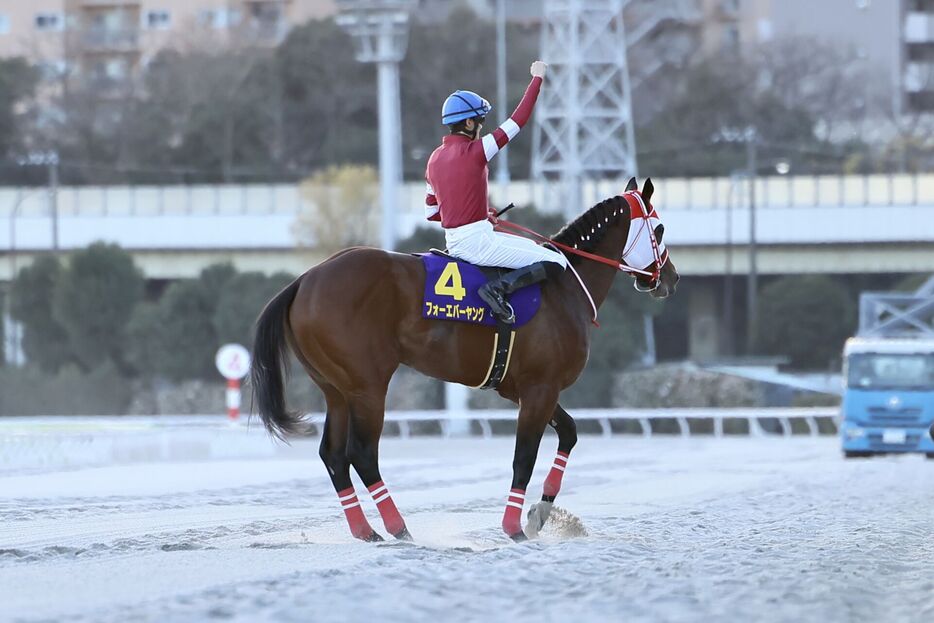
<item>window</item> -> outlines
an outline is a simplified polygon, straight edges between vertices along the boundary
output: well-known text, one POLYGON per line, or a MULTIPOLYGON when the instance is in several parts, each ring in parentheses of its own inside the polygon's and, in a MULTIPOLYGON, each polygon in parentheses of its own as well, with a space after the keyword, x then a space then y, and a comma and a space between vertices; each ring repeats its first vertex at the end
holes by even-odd
POLYGON ((240 20, 240 12, 234 9, 207 9, 200 13, 199 19, 202 24, 217 29, 223 29, 238 24, 240 20))
POLYGON ((126 78, 128 74, 128 62, 124 59, 121 58, 117 59, 111 59, 106 62, 105 69, 105 73, 108 78, 115 80, 120 80, 126 78))
POLYGON ((0 13, 0 34, 8 34, 10 30, 10 26, 9 19, 6 15, 0 13))
POLYGON ((725 12, 729 14, 734 14, 738 12, 740 7, 740 0, 721 0, 720 5, 721 9, 725 12))
POLYGON ((146 28, 153 30, 167 30, 171 28, 171 19, 169 11, 165 10, 151 10, 146 13, 144 23, 146 28))
POLYGON ((267 3, 261 3, 257 2, 249 5, 249 11, 252 17, 255 19, 266 22, 277 22, 281 17, 281 10, 279 6, 274 5, 267 3))
POLYGON ((63 29, 63 25, 64 23, 61 14, 55 13, 38 13, 35 17, 35 29, 42 31, 59 31, 63 29))
POLYGON ((45 61, 38 63, 38 67, 41 79, 48 82, 56 81, 62 78, 65 74, 67 70, 67 65, 65 61, 62 60, 58 61, 45 61))
POLYGON ((757 28, 759 40, 761 42, 771 41, 773 33, 772 22, 768 19, 759 19, 757 22, 757 28))
POLYGON ((732 24, 726 26, 723 33, 723 47, 728 50, 738 50, 740 46, 740 33, 738 25, 732 24))
POLYGON ((129 74, 129 66, 127 60, 122 58, 110 58, 95 61, 90 67, 90 73, 92 80, 100 86, 111 86, 125 79, 129 74))
POLYGON ((868 353, 866 354, 854 354, 849 357, 847 375, 849 388, 874 389, 926 389, 934 387, 934 354, 884 354, 868 353))

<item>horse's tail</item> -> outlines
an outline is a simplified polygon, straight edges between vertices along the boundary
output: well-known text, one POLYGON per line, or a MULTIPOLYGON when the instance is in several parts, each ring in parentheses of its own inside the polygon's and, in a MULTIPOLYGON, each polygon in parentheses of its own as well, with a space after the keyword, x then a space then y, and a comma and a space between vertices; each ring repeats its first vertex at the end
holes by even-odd
POLYGON ((285 376, 283 372, 289 354, 288 333, 290 329, 288 325, 288 313, 303 278, 299 277, 269 301, 259 316, 256 323, 250 374, 253 397, 264 424, 269 433, 283 440, 289 434, 300 432, 302 420, 301 415, 287 410, 284 392, 285 386, 285 376))

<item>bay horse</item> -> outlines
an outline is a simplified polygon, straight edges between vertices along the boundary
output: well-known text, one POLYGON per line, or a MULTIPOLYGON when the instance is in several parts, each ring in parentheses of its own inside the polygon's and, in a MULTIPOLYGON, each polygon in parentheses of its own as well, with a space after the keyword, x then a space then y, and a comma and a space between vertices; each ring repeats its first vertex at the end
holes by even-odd
MULTIPOLYGON (((384 421, 385 398, 391 377, 401 363, 432 377, 469 386, 480 385, 488 368, 495 328, 421 317, 426 274, 420 257, 359 247, 342 250, 306 272, 269 301, 257 319, 250 376, 254 399, 267 431, 279 438, 302 431, 302 416, 285 409, 283 364, 290 351, 325 396, 327 407, 319 454, 327 468, 353 536, 366 541, 383 541, 366 520, 351 481, 349 469, 352 465, 374 499, 386 530, 400 540, 412 538, 379 472, 378 448, 384 421)), ((502 521, 503 531, 514 540, 525 540, 521 519, 524 499, 545 427, 551 425, 558 435, 558 454, 545 482, 543 499, 530 510, 527 531, 533 537, 548 517, 577 435, 574 419, 558 404, 559 392, 573 384, 586 365, 595 315, 632 250, 631 225, 637 221, 656 253, 650 265, 636 266, 636 288, 661 299, 673 293, 679 276, 666 251, 659 256, 664 229, 650 203, 654 189, 648 178, 640 194, 634 177, 623 194, 594 205, 551 239, 570 251, 590 254, 590 259, 569 255, 572 269, 543 285, 540 311, 517 332, 508 372, 496 391, 519 406, 511 488, 502 521)))

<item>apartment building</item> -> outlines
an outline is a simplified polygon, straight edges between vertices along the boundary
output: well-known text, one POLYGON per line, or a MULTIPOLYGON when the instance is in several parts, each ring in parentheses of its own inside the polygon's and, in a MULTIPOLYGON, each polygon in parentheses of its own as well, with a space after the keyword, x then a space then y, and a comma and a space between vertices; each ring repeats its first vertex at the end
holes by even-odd
MULTIPOLYGON (((813 36, 852 52, 852 62, 864 65, 868 72, 891 80, 893 108, 898 112, 934 110, 934 0, 690 0, 630 0, 624 9, 634 66, 650 73, 671 63, 680 63, 699 54, 731 49, 741 52, 774 39, 790 36, 813 36)), ((292 26, 338 12, 341 0, 0 0, 0 57, 22 55, 35 61, 49 79, 68 71, 78 71, 104 84, 123 80, 166 45, 230 38, 249 45, 271 46, 280 42, 292 26)), ((443 19, 457 6, 467 6, 482 17, 495 18, 497 0, 413 0, 415 19, 430 21, 443 19)), ((507 19, 530 24, 541 19, 545 0, 506 0, 507 19)))
POLYGON ((68 71, 77 72, 103 86, 122 81, 166 45, 229 38, 248 45, 273 46, 281 42, 290 27, 310 19, 330 15, 335 11, 335 0, 28 0, 0 0, 0 57, 22 55, 38 64, 48 79, 68 71))
POLYGON ((914 0, 908 5, 904 20, 904 35, 902 40, 901 59, 904 69, 902 90, 904 94, 903 107, 910 111, 934 111, 934 0, 914 0))

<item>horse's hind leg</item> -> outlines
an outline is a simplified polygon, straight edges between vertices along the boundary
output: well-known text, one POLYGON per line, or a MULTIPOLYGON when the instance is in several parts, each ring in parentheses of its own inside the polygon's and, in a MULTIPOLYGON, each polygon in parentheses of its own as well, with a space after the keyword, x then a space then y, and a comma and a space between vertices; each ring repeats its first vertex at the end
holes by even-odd
POLYGON ((542 499, 529 510, 525 533, 531 538, 535 538, 550 515, 554 501, 561 487, 562 478, 567 465, 570 453, 577 441, 576 425, 572 417, 558 404, 549 423, 556 431, 559 439, 557 454, 544 483, 542 499))
POLYGON ((352 464, 373 498, 387 531, 398 539, 411 540, 411 536, 379 472, 378 457, 379 442, 382 430, 384 418, 385 390, 380 394, 355 397, 350 404, 351 422, 348 440, 348 454, 352 464))
POLYGON ((319 455, 327 468, 353 536, 366 541, 383 541, 382 537, 372 529, 364 514, 350 478, 350 468, 351 462, 347 452, 350 410, 346 400, 334 387, 319 383, 323 390, 327 401, 327 413, 319 451, 319 455))

